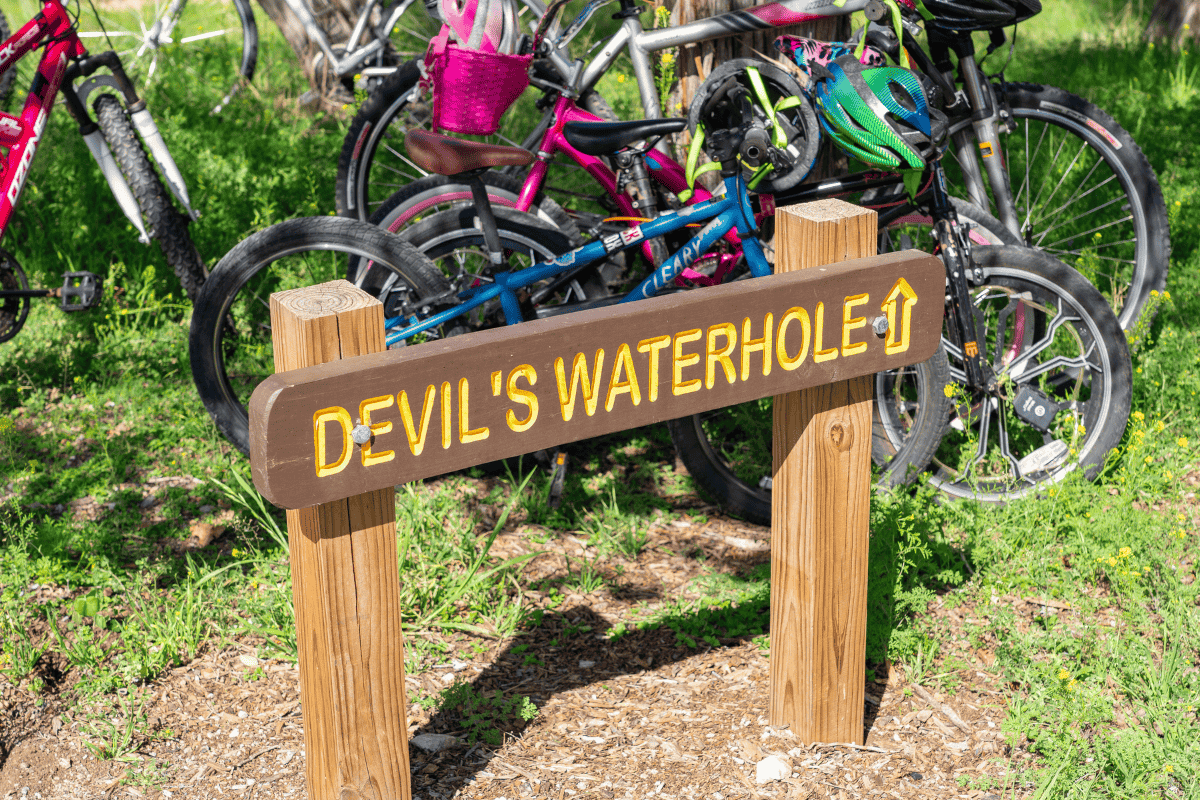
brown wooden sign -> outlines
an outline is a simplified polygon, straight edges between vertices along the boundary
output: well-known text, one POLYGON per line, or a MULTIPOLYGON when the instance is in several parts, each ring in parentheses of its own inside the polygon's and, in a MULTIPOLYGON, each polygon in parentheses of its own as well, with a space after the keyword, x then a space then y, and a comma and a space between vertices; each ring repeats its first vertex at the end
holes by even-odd
POLYGON ((276 374, 256 388, 250 403, 252 468, 256 486, 269 501, 286 508, 301 508, 560 444, 924 361, 935 352, 943 323, 944 269, 939 259, 910 250, 577 313, 276 374), (363 425, 372 433, 366 445, 354 444, 351 431, 363 425))

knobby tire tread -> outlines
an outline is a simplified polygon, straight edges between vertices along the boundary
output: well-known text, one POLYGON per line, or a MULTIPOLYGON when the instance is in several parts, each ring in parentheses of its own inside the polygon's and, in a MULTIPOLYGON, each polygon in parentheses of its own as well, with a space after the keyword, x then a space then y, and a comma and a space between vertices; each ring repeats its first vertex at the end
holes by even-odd
POLYGON ((149 226, 151 237, 156 240, 183 287, 188 300, 195 303, 206 276, 204 265, 188 233, 188 219, 174 206, 173 199, 158 177, 120 102, 115 96, 106 94, 99 97, 94 103, 98 124, 111 151, 130 187, 141 211, 149 226))

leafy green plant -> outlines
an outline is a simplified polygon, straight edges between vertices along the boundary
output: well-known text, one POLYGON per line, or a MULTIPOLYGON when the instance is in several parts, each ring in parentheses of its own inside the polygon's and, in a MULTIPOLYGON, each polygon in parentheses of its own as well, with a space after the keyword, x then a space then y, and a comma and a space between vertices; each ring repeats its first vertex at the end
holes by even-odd
POLYGON ((503 742, 503 731, 534 719, 538 712, 537 706, 526 696, 516 695, 506 698, 498 690, 490 695, 477 690, 472 684, 456 679, 453 684, 440 692, 436 705, 442 714, 449 714, 459 718, 461 728, 465 731, 468 743, 479 741, 497 747, 503 742))

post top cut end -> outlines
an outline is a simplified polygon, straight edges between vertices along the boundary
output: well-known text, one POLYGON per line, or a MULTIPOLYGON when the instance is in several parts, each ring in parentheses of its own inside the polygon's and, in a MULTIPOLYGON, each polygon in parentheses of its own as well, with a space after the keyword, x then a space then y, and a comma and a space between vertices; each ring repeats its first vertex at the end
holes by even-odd
POLYGON ((297 319, 313 319, 367 307, 376 301, 371 295, 345 280, 335 280, 315 286, 297 288, 272 294, 271 301, 286 309, 297 319))
POLYGON ((857 216, 861 216, 875 213, 872 209, 864 208, 836 198, 829 198, 821 200, 786 206, 777 209, 777 213, 784 213, 815 222, 830 222, 857 216))

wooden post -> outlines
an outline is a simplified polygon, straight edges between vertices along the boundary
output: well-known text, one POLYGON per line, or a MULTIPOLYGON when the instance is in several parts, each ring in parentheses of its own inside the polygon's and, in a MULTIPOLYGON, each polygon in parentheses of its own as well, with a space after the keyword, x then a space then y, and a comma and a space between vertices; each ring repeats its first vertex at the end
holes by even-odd
MULTIPOLYGON (((774 473, 772 486, 770 724, 789 727, 802 741, 863 743, 867 576, 873 376, 866 375, 774 397, 774 473)), ((805 269, 876 254, 877 213, 836 200, 825 200, 777 210, 777 273, 805 269)), ((824 310, 823 338, 815 334, 819 321, 813 320, 813 347, 824 347, 829 354, 842 343, 843 308, 840 304, 824 310)), ((873 319, 871 306, 858 305, 852 316, 873 319)))
MULTIPOLYGON (((411 800, 395 520, 394 489, 387 488, 287 513, 303 709, 308 794, 311 800, 411 800)), ((305 367, 385 350, 382 304, 344 280, 273 294, 270 300, 276 372, 305 367)))

